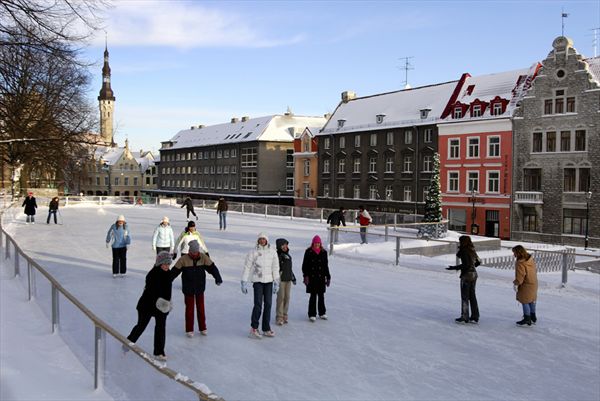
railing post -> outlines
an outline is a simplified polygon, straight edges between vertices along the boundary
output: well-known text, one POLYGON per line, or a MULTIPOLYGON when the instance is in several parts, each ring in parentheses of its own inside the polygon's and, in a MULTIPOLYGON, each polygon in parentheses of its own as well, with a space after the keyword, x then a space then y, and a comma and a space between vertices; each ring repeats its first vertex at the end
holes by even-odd
POLYGON ((565 287, 567 283, 568 275, 568 250, 562 252, 562 287, 565 287))
POLYGON ((106 349, 105 332, 99 326, 95 326, 95 354, 94 377, 94 389, 98 390, 103 388, 104 381, 104 377, 106 349))
POLYGON ((53 285, 52 288, 52 333, 55 333, 58 329, 60 319, 59 316, 59 292, 56 286, 53 285))
POLYGON ((395 261, 396 266, 399 265, 400 253, 400 238, 398 235, 396 238, 396 263, 395 261))
POLYGON ((290 209, 290 220, 293 220, 294 208, 294 207, 293 205, 290 209))
POLYGON ((34 289, 33 282, 33 275, 31 263, 28 263, 28 268, 27 272, 28 276, 28 300, 31 301, 33 297, 33 287, 34 289))
POLYGON ((15 277, 20 276, 19 255, 18 251, 16 250, 16 246, 13 242, 13 246, 15 247, 14 253, 13 251, 15 261, 14 268, 15 273, 15 277))
POLYGON ((328 228, 329 246, 329 254, 332 255, 333 255, 334 249, 333 231, 329 226, 328 228))
POLYGON ((385 225, 385 242, 389 241, 388 240, 388 227, 389 229, 387 222, 385 225))
POLYGON ((202 209, 205 210, 206 208, 205 201, 203 198, 202 203, 202 209))
POLYGON ((264 214, 265 218, 267 218, 268 212, 268 205, 265 204, 265 209, 264 214))
POLYGON ((397 215, 398 214, 394 213, 394 230, 396 233, 397 229, 397 215))
POLYGON ((242 203, 241 206, 241 213, 243 216, 244 212, 244 203, 242 203))
POLYGON ((324 212, 323 208, 321 208, 320 213, 320 223, 324 222, 323 221, 323 212, 324 212))

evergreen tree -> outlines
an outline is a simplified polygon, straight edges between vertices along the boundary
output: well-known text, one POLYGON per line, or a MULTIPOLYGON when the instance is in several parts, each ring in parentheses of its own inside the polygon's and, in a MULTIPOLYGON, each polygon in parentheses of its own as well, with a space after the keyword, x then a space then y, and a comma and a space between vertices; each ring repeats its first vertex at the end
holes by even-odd
MULTIPOLYGON (((433 170, 430 181, 429 190, 425 200, 425 212, 423 222, 429 223, 442 222, 442 204, 440 178, 440 164, 439 153, 434 153, 434 161, 433 170)), ((419 227, 419 236, 425 236, 436 238, 444 237, 446 234, 446 228, 444 224, 430 224, 419 227)))

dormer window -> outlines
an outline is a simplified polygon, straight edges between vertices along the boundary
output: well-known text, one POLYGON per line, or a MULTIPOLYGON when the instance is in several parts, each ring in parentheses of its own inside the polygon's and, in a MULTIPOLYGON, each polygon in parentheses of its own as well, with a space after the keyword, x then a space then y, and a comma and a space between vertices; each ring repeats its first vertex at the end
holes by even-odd
POLYGON ((503 114, 502 105, 502 103, 497 102, 499 103, 494 103, 492 106, 492 115, 497 116, 503 114))
POLYGON ((337 119, 338 125, 338 129, 341 128, 343 128, 346 121, 345 119, 339 119, 338 121, 337 119))
POLYGON ((481 105, 473 105, 471 109, 471 117, 481 117, 481 105))
POLYGON ((462 118, 462 107, 455 107, 454 110, 453 114, 453 118, 457 119, 458 118, 462 118))
POLYGON ((428 115, 431 110, 432 109, 421 109, 420 111, 420 115, 421 119, 425 119, 428 118, 428 115))
POLYGON ((376 116, 376 122, 377 124, 381 124, 383 122, 384 118, 387 115, 383 114, 379 114, 377 115, 376 116))

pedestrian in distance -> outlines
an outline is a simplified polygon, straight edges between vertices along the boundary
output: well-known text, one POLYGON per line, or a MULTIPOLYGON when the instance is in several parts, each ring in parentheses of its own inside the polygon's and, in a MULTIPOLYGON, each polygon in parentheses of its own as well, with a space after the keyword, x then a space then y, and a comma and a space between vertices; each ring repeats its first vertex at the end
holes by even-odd
POLYGON ((458 323, 478 323, 480 317, 476 295, 476 284, 478 276, 476 269, 481 263, 481 261, 475 250, 474 246, 469 236, 464 235, 459 237, 459 241, 458 250, 456 256, 461 260, 461 264, 453 266, 448 266, 445 270, 460 270, 461 306, 461 317, 454 320, 458 323))
POLYGON ((119 215, 117 220, 109 229, 106 236, 106 247, 112 246, 112 266, 113 278, 121 277, 125 277, 127 268, 126 263, 126 256, 128 247, 131 243, 131 237, 124 215, 119 215))
POLYGON ((199 332, 206 337, 207 333, 204 295, 206 284, 206 271, 213 276, 218 287, 222 284, 222 279, 219 271, 212 260, 205 254, 200 252, 200 246, 197 240, 189 242, 189 252, 181 256, 174 266, 174 270, 180 270, 182 273, 182 291, 184 295, 185 309, 185 330, 187 337, 191 338, 194 334, 194 304, 196 308, 199 332))
POLYGON ((22 206, 24 206, 24 212, 26 215, 26 224, 35 224, 35 217, 37 206, 36 199, 33 195, 33 192, 28 192, 28 196, 24 199, 22 206))
POLYGON ((244 268, 241 281, 241 289, 243 294, 247 294, 250 283, 252 283, 254 294, 254 305, 251 317, 251 330, 249 336, 251 338, 260 339, 264 336, 269 337, 274 337, 275 333, 271 330, 270 323, 272 296, 278 292, 280 282, 279 267, 279 263, 277 253, 271 248, 266 234, 260 233, 257 238, 257 244, 246 256, 244 268), (262 312, 262 334, 257 330, 262 312))
POLYGON ((311 323, 316 321, 317 311, 320 318, 326 320, 328 317, 326 313, 325 299, 324 295, 331 282, 331 277, 328 265, 328 257, 327 252, 323 247, 319 236, 315 235, 312 240, 311 246, 306 249, 302 264, 303 280, 306 287, 306 293, 310 294, 308 309, 308 316, 311 323))
POLYGON ((357 221, 360 226, 360 230, 361 244, 367 244, 367 227, 372 223, 372 219, 370 215, 363 205, 359 205, 359 213, 357 217, 357 221))
POLYGON ((171 253, 164 251, 159 253, 156 257, 154 265, 146 276, 144 290, 137 304, 138 320, 127 338, 135 344, 149 323, 153 316, 155 320, 154 343, 153 354, 157 360, 165 361, 167 358, 165 351, 166 333, 166 320, 169 313, 172 308, 171 302, 172 286, 172 282, 181 271, 174 269, 170 270, 170 266, 172 262, 171 253))
POLYGON ((176 257, 178 250, 182 255, 188 253, 189 245, 190 242, 196 240, 200 245, 200 251, 208 255, 209 255, 207 247, 200 233, 196 230, 196 226, 193 221, 189 221, 183 232, 179 236, 176 242, 174 257, 176 257))
POLYGON ((174 234, 168 217, 164 216, 161 222, 155 229, 153 235, 152 241, 152 245, 153 249, 157 254, 163 251, 166 251, 172 254, 175 250, 175 245, 174 234))
POLYGON ((181 206, 181 208, 186 207, 186 218, 189 222, 190 218, 190 212, 198 221, 198 218, 194 210, 194 207, 192 199, 188 195, 184 200, 181 206))
POLYGON ((47 219, 47 224, 50 224, 50 219, 53 214, 54 223, 57 224, 57 214, 59 206, 59 198, 57 197, 53 197, 49 204, 49 209, 47 219))
POLYGON ((519 245, 512 248, 513 254, 516 258, 515 267, 515 278, 513 283, 517 301, 522 304, 523 314, 523 319, 515 323, 521 327, 531 326, 537 322, 536 307, 538 283, 537 278, 536 265, 533 257, 526 250, 523 246, 519 245))
POLYGON ((292 284, 296 286, 296 278, 292 269, 292 258, 289 252, 289 242, 283 238, 278 238, 276 242, 277 253, 279 262, 280 284, 276 302, 276 325, 288 324, 288 314, 291 292, 292 284))
POLYGON ((228 205, 226 200, 222 197, 218 200, 217 207, 217 213, 219 217, 219 229, 222 230, 226 230, 226 218, 228 209, 228 205))
POLYGON ((346 226, 345 217, 345 213, 346 211, 344 207, 340 207, 339 210, 334 211, 327 217, 327 222, 330 226, 331 234, 333 243, 338 244, 339 228, 340 225, 346 226))

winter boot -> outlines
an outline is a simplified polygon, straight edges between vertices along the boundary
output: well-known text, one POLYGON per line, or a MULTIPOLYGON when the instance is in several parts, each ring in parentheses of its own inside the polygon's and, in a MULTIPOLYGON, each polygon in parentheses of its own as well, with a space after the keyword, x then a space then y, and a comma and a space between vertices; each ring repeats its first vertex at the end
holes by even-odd
POLYGON ((535 313, 531 313, 530 318, 531 316, 531 322, 534 324, 536 324, 537 318, 536 319, 536 315, 535 313))
POLYGON ((254 329, 253 327, 250 331, 249 336, 251 338, 258 339, 262 339, 262 336, 258 330, 259 329, 254 329))
POLYGON ((531 317, 528 315, 524 315, 523 319, 520 321, 516 322, 517 325, 521 327, 527 326, 531 326, 532 322, 531 317))
POLYGON ((457 319, 456 317, 455 322, 459 324, 462 323, 468 323, 469 320, 462 317, 458 318, 457 319))

